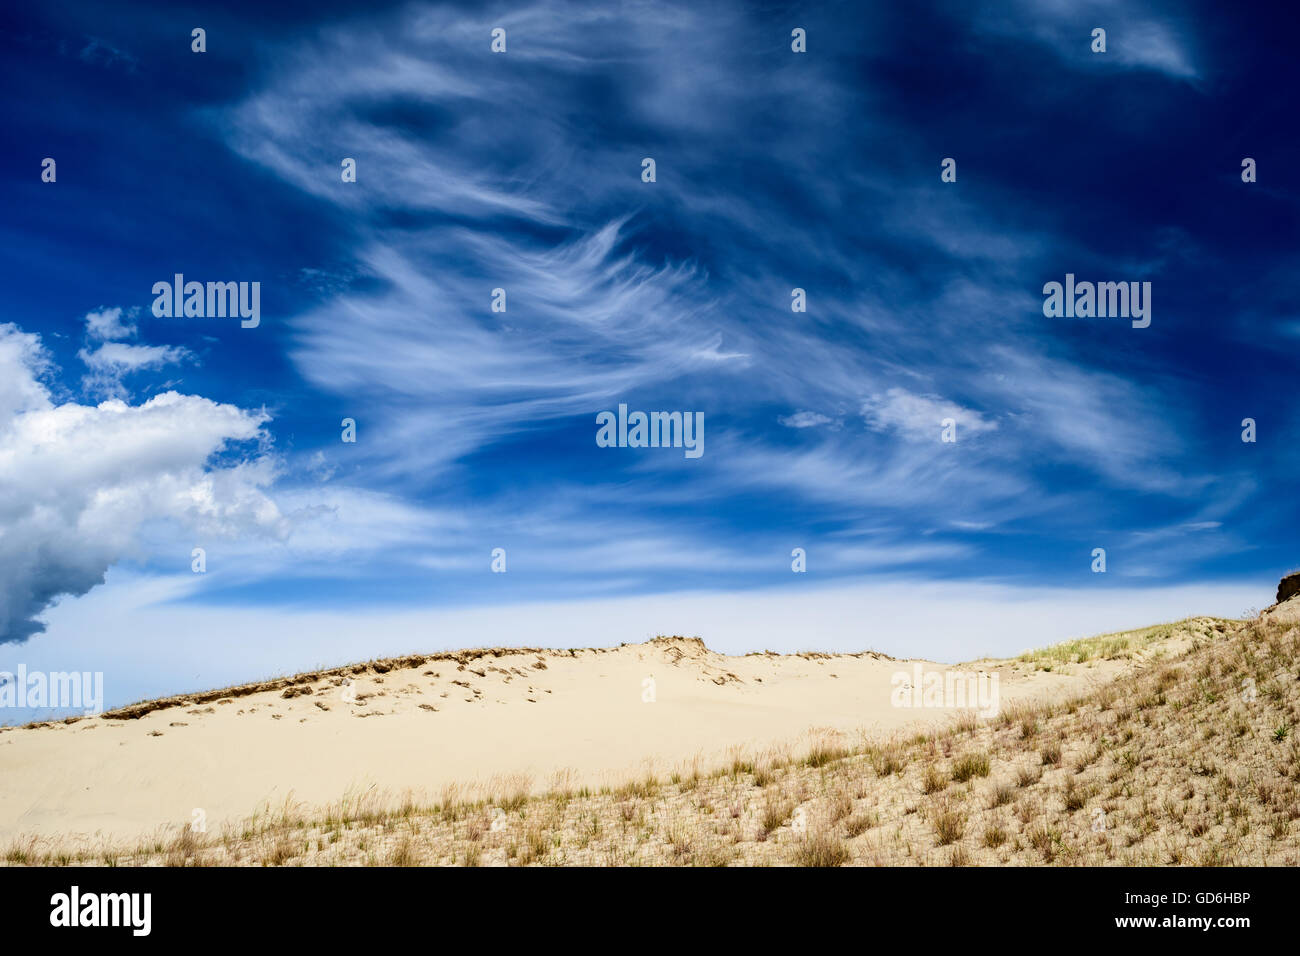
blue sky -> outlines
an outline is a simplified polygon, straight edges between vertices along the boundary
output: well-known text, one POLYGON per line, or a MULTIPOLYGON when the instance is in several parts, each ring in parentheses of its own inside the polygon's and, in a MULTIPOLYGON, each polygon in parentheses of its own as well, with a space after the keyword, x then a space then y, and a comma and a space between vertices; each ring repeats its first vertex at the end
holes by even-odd
POLYGON ((1272 7, 1132 2, 920 4, 381 4, 70 5, 8 17, 0 42, 7 99, 0 347, 0 671, 16 663, 102 669, 113 700, 391 651, 541 639, 615 643, 678 628, 736 650, 852 645, 959 658, 1100 628, 1267 604, 1276 576, 1297 563, 1296 235, 1294 53, 1272 7), (1042 286, 1070 273, 1082 280, 1151 282, 1152 322, 1044 316, 1042 286), (617 408, 704 413, 705 453, 596 446, 596 415, 617 408), (152 285, 178 272, 198 281, 260 281, 262 320, 154 317, 152 285), (982 621, 966 642, 921 602, 938 594, 982 621), (508 573, 491 573, 491 549, 506 549, 508 573), (340 441, 342 418, 356 419, 357 443, 340 441), (1257 160, 1258 182, 1242 183, 1242 158, 1257 160), (807 573, 791 572, 791 549, 806 549, 807 573), (192 548, 206 549, 207 573, 191 572, 192 548), (940 182, 943 158, 957 160, 957 182, 940 182), (41 182, 42 158, 57 160, 57 182, 41 182), (206 29, 207 52, 191 52, 192 28, 206 29), (941 442, 941 419, 957 421, 957 442, 941 442), (1093 28, 1107 30, 1107 52, 1090 51, 1093 28), (1093 548, 1106 548, 1107 573, 1092 573, 1093 548), (341 181, 342 158, 356 159, 357 182, 341 181), (506 29, 506 53, 490 51, 494 27, 506 29), (807 31, 807 53, 791 51, 793 28, 807 31), (1242 419, 1256 419, 1258 441, 1242 442, 1242 419), (506 289, 507 312, 491 311, 492 289, 506 289), (793 288, 806 290, 807 312, 791 312, 793 288), (642 182, 642 158, 655 158, 656 182, 642 182))

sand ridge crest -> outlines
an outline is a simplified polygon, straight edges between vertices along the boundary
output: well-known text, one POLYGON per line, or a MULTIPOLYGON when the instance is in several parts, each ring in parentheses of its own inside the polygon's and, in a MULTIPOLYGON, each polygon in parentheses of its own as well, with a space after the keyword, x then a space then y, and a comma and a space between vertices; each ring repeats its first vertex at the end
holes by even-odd
MULTIPOLYGON (((420 668, 432 663, 453 662, 463 666, 486 657, 499 658, 534 656, 542 660, 549 658, 575 658, 585 655, 616 654, 625 649, 650 648, 662 650, 669 663, 675 665, 684 660, 708 665, 739 659, 710 649, 701 637, 659 635, 641 643, 624 643, 616 646, 566 649, 530 647, 487 647, 380 658, 211 689, 139 701, 106 711, 97 717, 106 720, 136 720, 160 710, 191 707, 278 691, 286 698, 313 694, 316 682, 330 681, 336 686, 345 681, 372 674, 384 675, 396 671, 420 668)), ((839 658, 866 658, 891 661, 896 659, 880 652, 868 651, 833 654, 813 651, 782 654, 770 651, 748 652, 740 657, 799 658, 810 660, 833 660, 839 658)), ((89 718, 73 716, 55 720, 32 721, 26 724, 0 728, 0 732, 73 724, 89 718)), ((724 670, 722 674, 736 681, 742 680, 724 670)), ((710 680, 719 675, 709 672, 710 680)))

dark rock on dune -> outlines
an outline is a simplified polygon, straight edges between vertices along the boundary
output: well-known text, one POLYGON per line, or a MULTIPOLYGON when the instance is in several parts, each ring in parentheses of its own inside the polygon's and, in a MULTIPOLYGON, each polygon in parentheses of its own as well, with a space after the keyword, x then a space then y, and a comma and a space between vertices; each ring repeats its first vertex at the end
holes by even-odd
POLYGON ((1279 584, 1277 594, 1277 603, 1281 603, 1286 601, 1296 594, 1300 594, 1300 571, 1289 574, 1282 578, 1279 584))

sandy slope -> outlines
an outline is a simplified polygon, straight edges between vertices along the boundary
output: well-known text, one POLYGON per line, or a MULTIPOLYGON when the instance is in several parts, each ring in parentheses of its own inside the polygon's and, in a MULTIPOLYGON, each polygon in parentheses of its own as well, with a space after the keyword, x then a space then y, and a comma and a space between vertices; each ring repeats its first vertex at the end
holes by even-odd
MULTIPOLYGON (((876 654, 723 657, 694 639, 662 638, 609 650, 473 652, 342 669, 209 695, 196 695, 139 708, 143 717, 112 716, 0 731, 0 840, 26 834, 132 839, 190 821, 196 807, 205 811, 210 831, 288 799, 316 807, 373 786, 394 794, 409 789, 436 796, 444 786, 524 780, 536 791, 549 787, 560 773, 574 786, 621 782, 650 768, 664 773, 697 759, 705 769, 726 758, 733 748, 794 747, 811 732, 876 733, 949 719, 952 711, 903 709, 891 706, 891 676, 913 665, 876 654), (646 677, 654 680, 655 702, 643 701, 646 677)), ((998 673, 1001 702, 1064 697, 1132 666, 1116 660, 1048 672, 1015 662, 980 662, 998 673)))

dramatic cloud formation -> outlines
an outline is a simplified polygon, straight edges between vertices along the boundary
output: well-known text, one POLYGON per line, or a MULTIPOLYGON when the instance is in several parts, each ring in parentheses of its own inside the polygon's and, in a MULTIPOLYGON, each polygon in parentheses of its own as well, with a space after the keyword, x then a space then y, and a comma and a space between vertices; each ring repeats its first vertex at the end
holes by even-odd
MULTIPOLYGON (((1204 66, 1175 10, 1098 1, 1077 10, 1059 2, 1011 13, 937 14, 942 27, 996 46, 975 53, 958 43, 953 85, 978 80, 985 97, 1016 96, 1029 113, 1001 110, 978 121, 942 90, 892 88, 892 101, 863 80, 864 71, 887 77, 901 23, 884 9, 863 9, 851 42, 811 17, 817 55, 788 55, 788 23, 736 8, 633 4, 613 14, 543 1, 488 20, 450 8, 413 5, 334 25, 290 43, 246 98, 211 119, 232 150, 340 216, 356 250, 338 271, 366 280, 334 287, 292 319, 289 355, 305 381, 364 416, 366 434, 348 456, 366 478, 416 500, 486 517, 510 509, 524 527, 541 523, 576 493, 589 505, 575 523, 632 532, 637 522, 611 520, 601 481, 624 482, 701 537, 692 553, 770 548, 773 565, 787 550, 760 529, 806 537, 806 518, 837 534, 855 532, 861 509, 889 509, 868 550, 838 547, 821 568, 872 568, 871 555, 907 556, 917 533, 969 537, 1033 521, 1032 547, 1064 554, 1121 495, 1161 494, 1169 520, 1194 519, 1204 493, 1232 494, 1241 477, 1211 475, 1186 414, 1190 383, 1151 369, 1132 332, 1097 323, 1086 331, 1043 319, 1038 289, 1063 261, 1141 277, 1161 271, 1167 290, 1197 243, 1140 214, 1141 198, 1097 183, 1086 211, 1060 187, 1085 162, 1038 135, 1097 70, 1142 78, 1154 103, 1193 95, 1204 66), (648 456, 586 457, 593 414, 633 395, 642 406, 701 408, 709 423, 709 453, 687 472, 648 456), (973 180, 941 184, 937 167, 949 141, 970 144, 973 180), (1032 61, 1042 81, 1030 91, 988 57, 1032 61), (984 151, 1001 137, 1037 144, 1024 165, 984 151), (358 181, 344 185, 324 143, 357 160, 358 181), (499 21, 512 39, 508 55, 493 55, 483 39, 499 21), (523 496, 494 493, 501 462, 523 496), (1090 53, 1090 30, 1109 28, 1107 54, 1090 53), (957 422, 957 443, 940 447, 941 421, 957 422), (807 290, 807 313, 790 312, 792 287, 807 290), (657 181, 641 182, 641 159, 657 158, 657 181), (1129 224, 1124 243, 1112 242, 1114 216, 1129 224), (488 307, 493 289, 507 296, 505 312, 488 307), (1110 218, 1089 232, 1099 201, 1110 218)), ((965 546, 927 552, 936 571, 984 567, 965 546)), ((1121 112, 1100 111, 1107 137, 1132 138, 1121 112)), ((642 549, 634 539, 619 543, 628 560, 602 563, 588 574, 626 566, 642 549)), ((1155 351, 1168 347, 1159 325, 1140 344, 1155 351)))
MULTIPOLYGON (((282 534, 283 521, 275 505, 261 492, 271 474, 255 457, 212 466, 211 457, 238 443, 259 441, 267 416, 197 397, 165 392, 138 406, 114 399, 95 406, 55 401, 40 376, 52 370, 38 337, 9 324, 0 325, 0 642, 21 641, 44 629, 37 616, 60 595, 80 595, 102 582, 107 569, 134 548, 137 534, 145 523, 172 520, 215 534, 282 534)), ((176 564, 185 564, 188 554, 177 554, 176 564)))
POLYGON ((9 313, 24 331, 6 334, 0 396, 9 448, 0 527, 10 633, 29 630, 58 587, 80 592, 116 559, 167 587, 172 601, 282 613, 395 606, 494 606, 544 599, 644 598, 670 608, 687 589, 740 595, 885 575, 1096 591, 1120 586, 1266 579, 1294 560, 1300 401, 1293 386, 1295 205, 1283 170, 1296 136, 1279 96, 1294 72, 1294 49, 1247 11, 1171 0, 1016 0, 977 7, 938 1, 800 7, 632 1, 598 9, 563 0, 490 7, 453 3, 227 5, 229 19, 201 58, 151 8, 73 0, 56 14, 32 5, 22 30, 0 33, 0 73, 14 89, 40 75, 46 97, 16 103, 9 124, 15 141, 53 144, 61 178, 11 192, 9 313), (703 413, 708 440, 702 459, 595 445, 596 415, 619 404, 703 413), (219 317, 152 316, 150 287, 180 271, 193 280, 261 281, 262 322, 253 330, 219 317), (1153 282, 1153 323, 1044 316, 1041 287, 1065 277, 1153 282), (186 560, 195 522, 214 528, 209 574, 191 575, 186 560), (1242 156, 1259 157, 1259 182, 1240 180, 1242 156), (1108 548, 1107 574, 1089 571, 1093 547, 1108 548), (508 53, 491 52, 492 28, 508 31, 508 53), (508 553, 509 574, 489 570, 494 548, 508 553), (807 29, 807 52, 790 49, 793 26, 807 29), (791 573, 794 547, 807 551, 807 573, 791 573), (1240 441, 1245 417, 1257 420, 1258 442, 1240 441), (943 418, 956 420, 956 443, 941 444, 943 418), (1107 30, 1106 53, 1092 53, 1094 28, 1107 30), (356 443, 340 441, 342 419, 354 421, 356 443))

